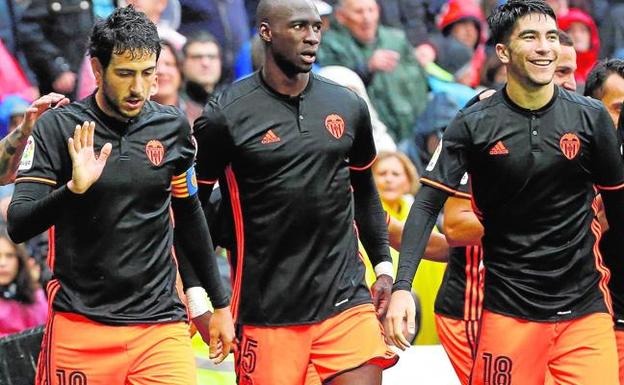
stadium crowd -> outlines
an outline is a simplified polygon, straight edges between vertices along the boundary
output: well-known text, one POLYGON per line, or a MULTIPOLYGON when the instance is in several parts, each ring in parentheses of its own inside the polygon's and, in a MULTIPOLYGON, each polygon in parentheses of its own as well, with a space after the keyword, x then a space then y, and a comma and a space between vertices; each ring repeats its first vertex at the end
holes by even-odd
MULTIPOLYGON (((202 121, 204 108, 210 101, 227 92, 235 81, 254 76, 268 60, 256 15, 259 0, 0 0, 0 183, 5 184, 0 189, 0 337, 45 324, 48 308, 44 290, 54 275, 48 265, 49 246, 54 244, 54 233, 48 231, 16 245, 7 234, 7 213, 18 169, 28 169, 35 146, 29 140, 33 127, 25 121, 49 107, 88 98, 96 92, 100 79, 93 71, 88 53, 91 31, 98 21, 109 17, 118 8, 131 5, 156 25, 161 46, 150 100, 182 110, 190 126, 202 121)), ((507 81, 506 67, 499 59, 496 40, 491 35, 486 18, 505 0, 312 0, 322 22, 318 52, 305 53, 313 63, 311 72, 354 91, 367 105, 377 157, 371 172, 386 217, 394 274, 397 270, 402 232, 422 176, 436 160, 443 133, 461 109, 503 89, 507 81)), ((417 309, 408 338, 412 345, 444 344, 463 385, 468 383, 469 372, 459 363, 448 337, 437 332, 447 326, 439 317, 466 322, 467 345, 475 343, 483 296, 483 253, 480 242, 483 229, 472 212, 470 189, 458 190, 436 219, 411 290, 417 309), (451 274, 463 275, 461 304, 450 304, 451 274)), ((555 73, 555 83, 564 90, 602 101, 615 127, 621 127, 620 114, 624 100, 624 0, 546 0, 556 15, 561 52, 555 73)), ((232 295, 233 271, 226 260, 236 235, 229 231, 231 205, 221 186, 213 190, 207 205, 202 199, 210 234, 217 248, 219 272, 228 295, 232 295)), ((198 384, 235 384, 232 356, 219 366, 208 361, 202 330, 193 337, 198 384)), ((611 273, 610 290, 624 296, 624 283, 618 270, 619 238, 607 230, 599 246, 611 273)), ((617 316, 624 307, 617 294, 612 294, 617 307, 613 315, 618 341, 624 346, 624 321, 617 316)), ((365 263, 367 284, 372 287, 379 274, 367 257, 367 249, 360 243, 359 247, 365 263)), ((596 199, 596 212, 603 229, 609 228, 600 199, 596 199)), ((620 381, 624 381, 624 351, 620 359, 620 381)), ((266 141, 280 141, 279 137, 266 137, 266 141)))

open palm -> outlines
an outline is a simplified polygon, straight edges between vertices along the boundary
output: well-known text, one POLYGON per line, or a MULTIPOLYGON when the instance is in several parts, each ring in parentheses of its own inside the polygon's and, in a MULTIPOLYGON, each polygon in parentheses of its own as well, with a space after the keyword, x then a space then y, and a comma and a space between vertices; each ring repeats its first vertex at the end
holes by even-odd
POLYGON ((72 162, 72 179, 68 184, 68 188, 75 193, 81 194, 87 191, 100 177, 105 166, 112 149, 112 144, 106 143, 102 148, 100 154, 96 156, 93 146, 94 140, 95 122, 89 122, 85 121, 82 126, 77 125, 75 129, 73 138, 68 138, 68 146, 70 155, 72 162))

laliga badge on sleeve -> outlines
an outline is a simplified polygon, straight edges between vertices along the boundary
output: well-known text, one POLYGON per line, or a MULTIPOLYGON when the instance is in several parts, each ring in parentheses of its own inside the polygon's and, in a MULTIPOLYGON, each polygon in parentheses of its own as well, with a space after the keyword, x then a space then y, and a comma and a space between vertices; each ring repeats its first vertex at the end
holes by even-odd
POLYGON ((34 158, 35 148, 35 142, 32 134, 27 140, 27 142, 19 164, 18 171, 28 170, 32 168, 34 158))

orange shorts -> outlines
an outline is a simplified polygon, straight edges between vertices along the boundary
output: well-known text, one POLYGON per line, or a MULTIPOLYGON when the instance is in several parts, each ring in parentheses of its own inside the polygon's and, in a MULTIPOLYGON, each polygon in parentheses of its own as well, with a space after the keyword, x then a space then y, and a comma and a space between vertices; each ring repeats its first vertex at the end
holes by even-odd
POLYGON ((386 369, 398 362, 398 356, 385 345, 382 327, 371 304, 356 306, 317 324, 277 327, 243 326, 240 346, 237 351, 236 364, 238 381, 238 385, 288 385, 311 384, 325 382, 339 374, 367 364, 377 365, 386 369))
POLYGON ((471 385, 543 385, 549 371, 555 384, 604 385, 618 385, 617 354, 611 315, 604 313, 595 313, 574 320, 548 323, 527 321, 484 311, 481 322, 481 327, 475 363, 472 374, 471 385))
POLYGON ((479 323, 479 321, 470 321, 454 319, 437 314, 436 313, 435 318, 438 336, 462 385, 468 385, 476 351, 479 323))
POLYGON ((187 324, 182 322, 159 324, 144 324, 128 326, 111 326, 98 323, 76 314, 53 312, 48 322, 44 335, 38 363, 36 385, 147 385, 196 384, 195 363, 187 324))
POLYGON ((624 330, 615 330, 616 342, 617 349, 618 353, 619 367, 619 374, 620 384, 624 384, 624 330))

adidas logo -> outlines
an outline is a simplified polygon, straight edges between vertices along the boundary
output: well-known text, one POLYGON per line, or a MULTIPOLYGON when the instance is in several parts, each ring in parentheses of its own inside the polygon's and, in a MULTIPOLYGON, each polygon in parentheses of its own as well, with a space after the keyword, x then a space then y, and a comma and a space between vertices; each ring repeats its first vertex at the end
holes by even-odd
POLYGON ((281 141, 280 137, 278 136, 270 129, 267 132, 264 136, 261 141, 262 144, 268 144, 277 142, 281 141))
POLYGON ((499 141, 490 149, 489 154, 492 155, 505 155, 510 154, 508 150, 505 146, 502 141, 499 141))

